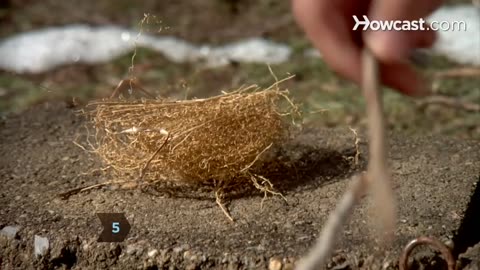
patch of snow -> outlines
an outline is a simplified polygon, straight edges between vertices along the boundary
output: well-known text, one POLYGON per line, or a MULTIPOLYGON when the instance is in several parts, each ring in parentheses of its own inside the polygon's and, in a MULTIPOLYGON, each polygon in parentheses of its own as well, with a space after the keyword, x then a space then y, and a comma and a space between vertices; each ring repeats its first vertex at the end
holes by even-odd
POLYGON ((457 6, 449 6, 443 7, 434 12, 431 16, 427 18, 427 21, 449 22, 449 24, 452 29, 449 31, 438 31, 438 38, 432 49, 434 53, 442 55, 460 64, 468 64, 480 66, 480 7, 472 5, 459 5, 457 6), (458 29, 454 29, 457 22, 465 22, 466 27, 466 31, 458 29))
POLYGON ((72 25, 65 27, 58 27, 48 28, 41 30, 22 33, 7 39, 0 43, 0 68, 21 73, 39 73, 52 69, 61 65, 77 63, 98 63, 110 61, 112 59, 129 52, 134 49, 134 43, 124 39, 126 34, 129 34, 128 30, 112 26, 100 27, 96 28, 83 25, 72 25))
POLYGON ((164 36, 153 36, 145 34, 140 35, 132 31, 114 26, 93 27, 84 25, 72 25, 63 27, 53 27, 19 34, 6 39, 0 43, 0 68, 19 73, 39 73, 47 71, 62 65, 77 63, 85 63, 89 64, 104 63, 133 51, 135 46, 149 48, 162 54, 171 61, 177 63, 190 62, 202 60, 211 66, 222 66, 232 61, 245 62, 270 63, 275 64, 288 60, 291 50, 288 46, 279 44, 259 38, 253 38, 217 47, 207 45, 197 46, 174 37, 164 36))

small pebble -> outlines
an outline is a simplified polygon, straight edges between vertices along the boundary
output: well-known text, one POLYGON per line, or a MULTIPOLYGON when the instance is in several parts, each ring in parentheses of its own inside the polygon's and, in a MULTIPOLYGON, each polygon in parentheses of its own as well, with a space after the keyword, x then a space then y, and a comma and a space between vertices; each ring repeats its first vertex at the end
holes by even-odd
POLYGON ((452 239, 449 239, 445 241, 444 244, 452 250, 454 249, 454 243, 452 239))
POLYGON ((3 230, 0 231, 0 235, 3 235, 10 239, 12 239, 16 237, 20 228, 19 226, 7 226, 1 229, 3 230))
POLYGON ((189 249, 189 245, 184 245, 177 247, 173 248, 173 252, 176 253, 180 253, 184 251, 185 250, 189 249))
POLYGON ((158 250, 157 249, 153 249, 154 250, 150 250, 148 253, 149 258, 150 257, 154 257, 158 254, 158 250))
POLYGON ((47 238, 36 235, 34 237, 34 253, 36 257, 39 257, 44 255, 48 252, 49 248, 49 242, 47 238))
POLYGON ((188 260, 193 261, 197 259, 197 257, 192 251, 186 250, 188 251, 185 251, 183 255, 184 259, 188 260))
POLYGON ((128 245, 126 248, 126 254, 131 255, 135 255, 133 254, 139 255, 143 252, 143 248, 135 244, 131 244, 133 245, 128 245))
POLYGON ((271 260, 270 258, 268 269, 271 270, 281 270, 282 266, 282 264, 280 260, 273 258, 271 260))

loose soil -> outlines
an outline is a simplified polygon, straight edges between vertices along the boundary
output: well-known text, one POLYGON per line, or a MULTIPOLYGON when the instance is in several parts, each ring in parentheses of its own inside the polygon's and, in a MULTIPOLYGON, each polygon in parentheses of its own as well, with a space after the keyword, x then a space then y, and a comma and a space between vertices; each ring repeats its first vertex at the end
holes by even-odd
MULTIPOLYGON (((95 156, 74 145, 72 141, 85 135, 85 119, 74 114, 74 109, 63 103, 44 103, 19 114, 12 114, 0 120, 0 177, 2 185, 0 192, 0 226, 21 226, 18 235, 12 239, 0 235, 0 269, 267 269, 292 269, 294 262, 308 250, 314 242, 323 224, 346 188, 349 176, 365 168, 367 154, 365 136, 360 136, 361 163, 355 166, 350 158, 355 155, 354 135, 347 128, 329 129, 311 126, 305 128, 294 140, 285 143, 279 154, 293 160, 294 170, 285 168, 283 175, 272 176, 272 180, 285 196, 287 203, 279 197, 270 197, 261 205, 263 194, 255 191, 232 198, 228 206, 236 222, 231 224, 216 204, 212 193, 192 190, 179 193, 153 188, 127 190, 110 187, 80 193, 63 200, 57 195, 67 190, 108 180, 108 176, 92 171, 102 166, 95 156), (133 229, 123 243, 98 243, 97 239, 102 229, 100 221, 95 215, 100 212, 124 212, 133 229), (34 234, 49 238, 50 250, 45 256, 36 259, 33 253, 34 234)), ((391 247, 382 247, 375 243, 372 231, 368 197, 363 200, 343 232, 329 269, 379 269, 383 266, 397 270, 399 251, 409 240, 422 235, 433 236, 453 246, 463 269, 480 269, 479 253, 480 177, 480 146, 478 141, 456 140, 436 136, 408 137, 392 133, 390 158, 399 210, 399 220, 395 241, 391 247)), ((412 269, 444 269, 443 260, 429 249, 418 249, 412 269)))

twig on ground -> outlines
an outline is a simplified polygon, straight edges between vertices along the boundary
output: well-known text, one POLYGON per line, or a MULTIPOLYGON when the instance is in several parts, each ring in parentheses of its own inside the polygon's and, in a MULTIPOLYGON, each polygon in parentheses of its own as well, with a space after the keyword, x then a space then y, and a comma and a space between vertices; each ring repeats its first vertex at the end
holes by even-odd
POLYGON ((464 67, 460 68, 454 68, 446 70, 436 72, 433 76, 439 78, 444 78, 465 77, 476 77, 480 76, 480 68, 468 67, 464 67))
POLYGON ((64 200, 68 199, 70 196, 87 191, 93 189, 102 187, 114 184, 121 184, 131 182, 131 180, 124 180, 126 181, 120 180, 109 180, 111 181, 107 181, 100 183, 81 187, 69 190, 65 192, 58 194, 58 198, 59 197, 64 200))
POLYGON ((222 193, 221 189, 220 189, 215 192, 216 202, 219 206, 227 218, 232 222, 234 222, 234 220, 233 218, 228 211, 224 204, 222 200, 222 193))
POLYGON ((424 107, 428 105, 435 104, 442 105, 458 109, 461 109, 470 112, 480 112, 480 104, 478 104, 461 100, 456 98, 446 96, 436 95, 434 96, 430 96, 418 101, 416 106, 423 107, 424 107))

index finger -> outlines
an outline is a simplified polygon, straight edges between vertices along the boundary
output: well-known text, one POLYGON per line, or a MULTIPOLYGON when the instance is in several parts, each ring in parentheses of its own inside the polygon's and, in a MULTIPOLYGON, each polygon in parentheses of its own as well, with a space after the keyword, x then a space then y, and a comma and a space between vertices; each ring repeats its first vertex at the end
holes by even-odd
POLYGON ((325 62, 337 72, 349 79, 357 83, 361 83, 360 72, 361 67, 360 62, 360 47, 353 38, 351 26, 346 19, 345 8, 354 10, 352 7, 348 8, 345 5, 355 2, 363 2, 361 1, 329 1, 307 0, 293 0, 292 5, 295 16, 298 23, 303 29, 316 48, 319 49, 325 62))

